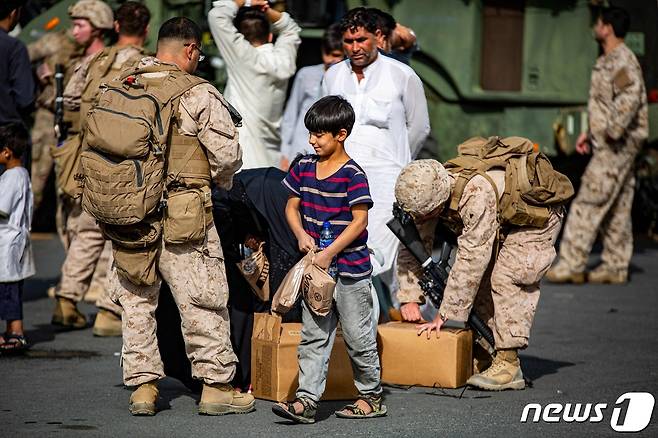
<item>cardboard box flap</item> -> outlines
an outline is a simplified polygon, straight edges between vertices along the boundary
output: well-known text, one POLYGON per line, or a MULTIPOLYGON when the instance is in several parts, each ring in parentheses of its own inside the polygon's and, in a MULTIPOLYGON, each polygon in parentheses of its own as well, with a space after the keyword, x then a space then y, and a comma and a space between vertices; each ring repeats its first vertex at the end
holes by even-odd
POLYGON ((278 342, 281 336, 281 328, 282 320, 280 316, 276 315, 272 315, 265 313, 256 313, 254 316, 254 323, 252 335, 252 340, 256 339, 264 341, 278 342))

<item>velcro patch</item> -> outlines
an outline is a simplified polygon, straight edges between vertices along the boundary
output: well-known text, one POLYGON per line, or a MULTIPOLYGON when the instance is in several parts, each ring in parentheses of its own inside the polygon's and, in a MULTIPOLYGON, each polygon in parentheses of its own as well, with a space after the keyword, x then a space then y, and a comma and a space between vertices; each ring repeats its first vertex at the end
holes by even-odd
POLYGON ((615 76, 613 80, 614 85, 620 90, 624 90, 633 83, 627 72, 626 68, 622 68, 615 76))

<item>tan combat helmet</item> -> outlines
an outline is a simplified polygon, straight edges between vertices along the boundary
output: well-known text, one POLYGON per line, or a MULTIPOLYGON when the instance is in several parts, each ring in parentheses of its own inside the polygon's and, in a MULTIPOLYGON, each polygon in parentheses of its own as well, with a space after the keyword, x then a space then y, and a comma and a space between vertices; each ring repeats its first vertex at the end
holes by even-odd
POLYGON ((114 17, 112 10, 108 4, 100 0, 81 0, 68 8, 69 16, 73 19, 81 18, 86 19, 95 27, 99 29, 113 29, 114 17))
POLYGON ((451 188, 448 172, 439 161, 428 159, 413 161, 405 166, 398 177, 395 186, 395 196, 399 206, 416 218, 421 218, 428 215, 436 210, 446 202, 450 196, 451 188))

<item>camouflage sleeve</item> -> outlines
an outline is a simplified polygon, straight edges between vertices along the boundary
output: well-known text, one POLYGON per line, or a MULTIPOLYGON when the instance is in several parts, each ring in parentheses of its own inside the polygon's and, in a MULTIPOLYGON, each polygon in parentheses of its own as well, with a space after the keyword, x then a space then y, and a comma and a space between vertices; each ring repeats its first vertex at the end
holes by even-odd
POLYGON ((65 85, 63 93, 65 108, 70 111, 75 111, 79 110, 81 100, 81 96, 86 82, 88 69, 91 61, 93 59, 93 55, 84 58, 76 65, 70 79, 65 85))
MULTIPOLYGON (((400 244, 397 265, 397 272, 399 284, 399 289, 397 293, 397 297, 400 303, 404 304, 409 302, 424 303, 425 299, 422 291, 418 283, 422 270, 421 265, 406 248, 404 245, 400 244)), ((416 225, 426 250, 431 253, 438 218, 416 223, 416 225)))
POLYGON ((606 132, 607 136, 616 141, 623 137, 629 125, 637 113, 641 104, 644 91, 642 73, 636 65, 630 64, 622 67, 613 75, 613 85, 614 95, 610 108, 606 132))
POLYGON ((458 238, 458 247, 455 261, 449 276, 440 310, 449 319, 460 321, 467 320, 484 273, 489 265, 498 228, 497 208, 496 195, 492 186, 484 177, 475 176, 466 185, 457 210, 464 224, 462 233, 458 238))
POLYGON ((195 86, 183 95, 180 102, 181 124, 181 130, 188 135, 196 135, 207 151, 210 165, 212 179, 222 188, 230 189, 234 173, 242 167, 242 151, 238 141, 238 132, 227 109, 222 102, 224 97, 211 85, 206 83, 195 86))

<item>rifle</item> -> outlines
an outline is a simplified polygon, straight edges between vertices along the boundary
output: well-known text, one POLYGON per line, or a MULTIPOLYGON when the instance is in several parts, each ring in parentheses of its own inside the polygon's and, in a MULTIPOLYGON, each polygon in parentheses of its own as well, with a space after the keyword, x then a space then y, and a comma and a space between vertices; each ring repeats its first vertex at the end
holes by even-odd
POLYGON ((64 120, 64 100, 63 96, 64 86, 63 82, 64 76, 64 66, 61 64, 56 64, 55 80, 56 88, 55 111, 55 130, 57 137, 57 147, 61 146, 67 137, 67 126, 64 120))
MULTIPOLYGON (((393 211, 393 218, 387 223, 388 227, 421 265, 423 272, 419 281, 419 285, 432 304, 438 309, 443 299, 443 294, 448 278, 450 266, 450 256, 453 248, 457 242, 448 240, 450 233, 441 233, 441 252, 439 261, 435 262, 425 248, 411 216, 394 202, 393 211)), ((493 334, 487 325, 471 310, 468 320, 468 324, 473 327, 478 335, 476 341, 491 353, 493 353, 495 345, 493 334)))

